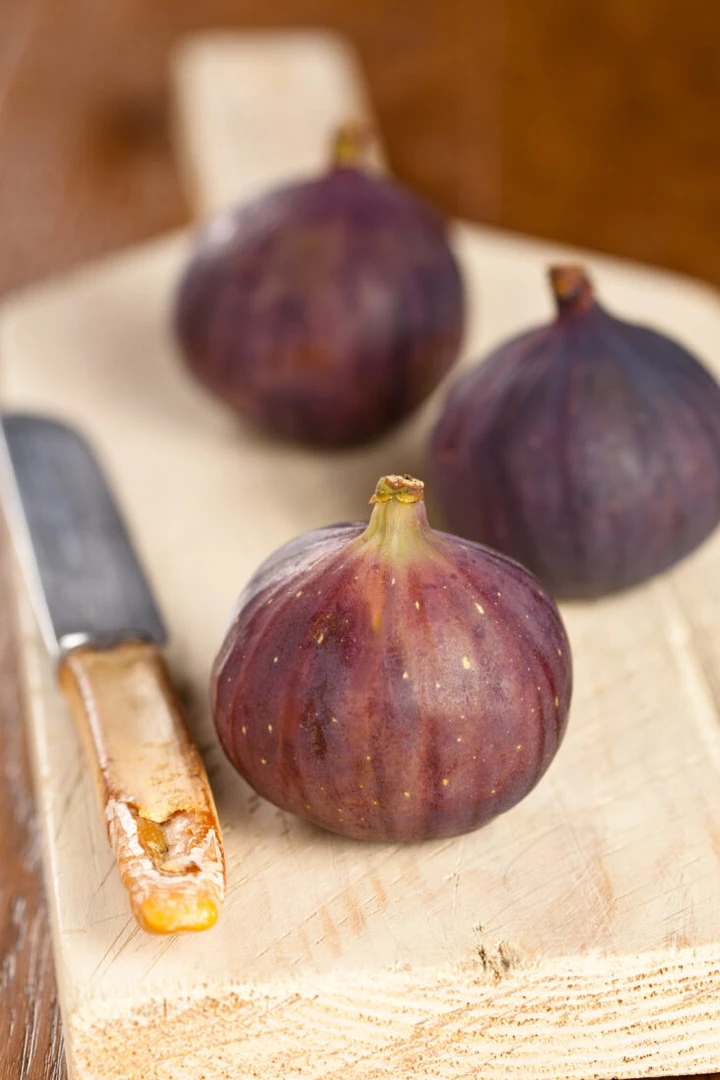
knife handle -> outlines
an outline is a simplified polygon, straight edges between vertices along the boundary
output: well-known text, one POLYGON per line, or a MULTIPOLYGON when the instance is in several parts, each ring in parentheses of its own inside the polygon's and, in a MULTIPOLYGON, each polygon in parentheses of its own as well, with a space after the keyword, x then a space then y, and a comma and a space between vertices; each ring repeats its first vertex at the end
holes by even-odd
POLYGON ((95 776, 100 804, 122 881, 127 891, 135 918, 143 929, 156 933, 207 929, 216 922, 225 893, 225 862, 217 813, 203 762, 185 724, 161 653, 155 645, 128 641, 105 650, 82 646, 67 653, 60 666, 60 679, 95 776))

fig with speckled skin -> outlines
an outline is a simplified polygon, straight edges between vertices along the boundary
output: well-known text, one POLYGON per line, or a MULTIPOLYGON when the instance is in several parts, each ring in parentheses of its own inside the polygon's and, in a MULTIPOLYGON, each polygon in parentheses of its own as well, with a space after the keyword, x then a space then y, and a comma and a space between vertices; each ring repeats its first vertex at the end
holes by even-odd
POLYGON ((219 738, 230 760, 256 791, 274 804, 339 834, 372 840, 411 841, 450 836, 472 830, 516 804, 540 779, 558 749, 566 724, 572 681, 570 648, 557 607, 539 583, 520 565, 479 545, 430 529, 425 510, 421 481, 391 475, 378 482, 370 523, 341 525, 304 534, 280 549, 262 566, 241 595, 234 618, 215 663, 212 681, 213 714, 219 738))
POLYGON ((323 176, 277 189, 212 220, 201 234, 179 284, 174 321, 183 357, 196 378, 231 409, 271 433, 318 445, 335 446, 363 442, 390 429, 427 398, 456 360, 463 331, 464 303, 461 277, 440 217, 422 201, 398 185, 358 167, 359 143, 340 137, 335 163, 323 176))
POLYGON ((549 271, 558 309, 555 321, 505 343, 453 387, 432 439, 429 464, 447 526, 460 535, 492 546, 525 564, 559 597, 594 597, 639 583, 672 566, 699 545, 720 522, 720 387, 707 369, 675 341, 650 329, 614 318, 600 306, 581 267, 563 266, 549 271))

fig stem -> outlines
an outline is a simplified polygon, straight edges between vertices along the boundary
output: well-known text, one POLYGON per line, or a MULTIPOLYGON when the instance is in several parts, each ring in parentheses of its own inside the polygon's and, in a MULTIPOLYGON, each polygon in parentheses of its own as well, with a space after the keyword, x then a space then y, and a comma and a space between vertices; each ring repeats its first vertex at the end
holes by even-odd
POLYGON ((406 504, 411 504, 424 501, 424 486, 423 482, 406 474, 402 476, 391 474, 383 477, 378 481, 374 495, 370 499, 371 504, 395 501, 406 504))
POLYGON ((424 486, 422 482, 410 476, 387 475, 379 480, 375 493, 370 502, 375 504, 367 527, 357 540, 360 545, 369 545, 383 552, 387 557, 404 559, 425 551, 431 532, 427 520, 423 491, 424 486))
POLYGON ((368 124, 358 120, 349 120, 337 127, 333 136, 331 151, 331 164, 336 167, 360 167, 367 158, 369 149, 373 141, 372 133, 368 124))
POLYGON ((566 312, 587 310, 595 302, 593 288, 588 276, 583 267, 576 265, 556 265, 549 268, 549 275, 551 287, 557 304, 558 313, 562 314, 566 312))

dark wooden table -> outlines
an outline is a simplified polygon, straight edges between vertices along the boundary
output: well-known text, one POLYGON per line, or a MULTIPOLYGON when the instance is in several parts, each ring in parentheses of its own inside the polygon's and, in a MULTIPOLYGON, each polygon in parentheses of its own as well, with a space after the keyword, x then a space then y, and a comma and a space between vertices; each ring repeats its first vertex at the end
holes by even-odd
MULTIPOLYGON (((720 123, 720 4, 715 0, 587 0, 442 0, 265 0, 261 21, 252 0, 120 0, 107 5, 83 0, 4 0, 0 6, 0 294, 76 263, 176 227, 190 217, 173 164, 166 79, 166 55, 177 36, 205 27, 329 26, 350 34, 365 66, 396 173, 454 214, 665 265, 720 284, 720 123)), ((0 1080, 59 1080, 65 1074, 40 863, 40 841, 29 781, 5 537, 0 535, 0 1070, 0 1080)))

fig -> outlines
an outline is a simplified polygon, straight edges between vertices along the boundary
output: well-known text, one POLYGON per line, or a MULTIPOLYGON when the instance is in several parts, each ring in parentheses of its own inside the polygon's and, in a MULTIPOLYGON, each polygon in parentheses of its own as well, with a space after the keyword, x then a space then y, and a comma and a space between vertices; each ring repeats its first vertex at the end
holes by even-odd
POLYGON ((699 545, 720 521, 720 387, 707 369, 677 342, 644 326, 626 322, 606 312, 595 299, 588 277, 579 266, 558 266, 549 271, 558 314, 551 324, 530 330, 500 346, 452 388, 431 439, 429 469, 439 492, 439 505, 448 527, 462 536, 489 545, 522 562, 559 598, 593 598, 640 583, 672 566, 699 545))
POLYGON ((318 445, 336 446, 366 441, 386 431, 423 402, 455 362, 463 334, 464 300, 460 271, 448 243, 444 222, 432 209, 402 187, 361 167, 362 140, 346 127, 336 139, 333 163, 323 176, 281 187, 214 219, 202 231, 180 281, 176 299, 175 326, 181 352, 191 372, 210 391, 241 416, 278 435, 318 445))
POLYGON ((351 837, 388 841, 415 841, 471 831, 517 803, 540 780, 557 750, 566 726, 572 679, 570 647, 556 604, 532 575, 514 561, 479 545, 434 530, 428 525, 421 480, 391 474, 378 482, 369 523, 343 524, 303 534, 278 550, 260 568, 244 590, 214 666, 211 693, 215 726, 226 755, 249 784, 268 801, 331 831, 351 837))

